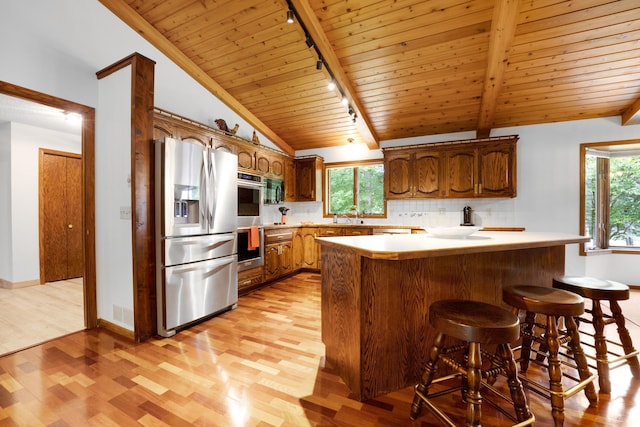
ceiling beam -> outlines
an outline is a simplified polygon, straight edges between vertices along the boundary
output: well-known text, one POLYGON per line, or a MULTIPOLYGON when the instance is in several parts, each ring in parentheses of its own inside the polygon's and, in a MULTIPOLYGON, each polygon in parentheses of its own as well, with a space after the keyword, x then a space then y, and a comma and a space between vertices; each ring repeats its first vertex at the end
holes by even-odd
POLYGON ((627 125, 636 124, 640 123, 640 97, 626 110, 622 113, 621 122, 622 125, 627 125))
POLYGON ((176 47, 158 31, 122 0, 98 0, 120 19, 164 54, 232 110, 244 119, 256 129, 286 153, 294 156, 295 150, 246 108, 176 47))
POLYGON ((504 80, 504 75, 508 61, 508 56, 515 33, 517 23, 519 0, 496 0, 494 6, 491 29, 489 40, 488 59, 477 127, 477 138, 489 138, 491 129, 494 123, 497 99, 500 93, 504 80))
POLYGON ((355 124, 362 139, 370 149, 376 149, 380 148, 379 140, 367 115, 365 114, 361 103, 355 95, 355 91, 342 67, 342 66, 313 10, 309 4, 308 0, 290 0, 308 32, 322 55, 324 61, 332 72, 337 83, 342 89, 343 93, 349 100, 352 107, 357 114, 357 118, 355 124))

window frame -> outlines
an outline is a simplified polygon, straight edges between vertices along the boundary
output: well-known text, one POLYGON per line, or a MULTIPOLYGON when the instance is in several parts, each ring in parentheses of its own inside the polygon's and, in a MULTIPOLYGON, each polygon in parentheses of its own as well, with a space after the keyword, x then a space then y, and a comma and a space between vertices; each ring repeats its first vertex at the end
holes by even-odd
MULTIPOLYGON (((605 215, 604 227, 600 232, 599 241, 606 239, 605 247, 598 247, 593 249, 585 250, 585 244, 579 245, 579 254, 582 256, 605 254, 636 254, 640 255, 640 247, 610 246, 608 238, 610 232, 609 179, 602 185, 598 185, 598 191, 602 197, 602 193, 606 191, 606 206, 597 205, 596 210, 599 210, 601 216, 605 215)), ((602 142, 586 143, 580 144, 580 165, 579 169, 580 179, 580 218, 579 231, 580 235, 586 235, 585 225, 586 213, 586 161, 588 150, 591 149, 602 150, 614 147, 632 146, 633 145, 640 146, 640 139, 625 140, 602 142)), ((608 160, 605 165, 607 172, 609 169, 608 160)))
MULTIPOLYGON (((344 161, 340 162, 324 163, 323 168, 323 218, 333 218, 333 213, 328 213, 330 200, 329 193, 329 169, 335 168, 352 167, 356 168, 361 166, 382 165, 384 171, 384 159, 373 159, 353 161, 344 161)), ((373 214, 369 213, 365 214, 358 214, 358 218, 378 218, 383 219, 387 218, 387 201, 383 194, 383 208, 384 212, 381 214, 373 214)), ((358 180, 354 178, 354 194, 357 194, 356 191, 358 184, 358 180)), ((353 219, 356 215, 348 214, 340 214, 341 218, 345 216, 353 219)))

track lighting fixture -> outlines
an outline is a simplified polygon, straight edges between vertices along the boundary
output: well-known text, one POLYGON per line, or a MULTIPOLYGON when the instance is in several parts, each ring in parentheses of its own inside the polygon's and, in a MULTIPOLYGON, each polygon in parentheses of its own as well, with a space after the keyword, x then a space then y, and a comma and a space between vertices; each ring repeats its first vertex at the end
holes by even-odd
POLYGON ((355 124, 356 120, 356 113, 350 105, 348 100, 343 91, 336 81, 329 67, 324 61, 322 54, 312 38, 304 24, 297 13, 291 1, 292 0, 287 0, 288 9, 286 14, 288 23, 293 23, 296 18, 304 34, 306 46, 311 49, 313 48, 318 57, 316 64, 316 70, 321 71, 324 65, 329 76, 330 80, 327 86, 329 91, 338 90, 343 105, 348 106, 349 115, 355 124))
POLYGON ((306 39, 305 42, 308 48, 310 48, 314 47, 314 42, 312 38, 308 35, 306 35, 306 39))

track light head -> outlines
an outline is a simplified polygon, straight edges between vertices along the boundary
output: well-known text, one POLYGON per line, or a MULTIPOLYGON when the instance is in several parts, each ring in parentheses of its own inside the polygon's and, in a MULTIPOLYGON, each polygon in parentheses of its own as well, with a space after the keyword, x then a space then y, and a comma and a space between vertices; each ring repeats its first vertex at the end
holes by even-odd
POLYGON ((346 106, 348 103, 348 101, 347 97, 343 95, 341 100, 342 104, 346 106))
POLYGON ((335 81, 333 79, 328 83, 327 88, 330 92, 331 91, 335 89, 336 87, 335 81))
POLYGON ((316 64, 316 69, 318 70, 322 70, 323 63, 323 59, 321 58, 319 58, 316 64))
POLYGON ((305 42, 308 48, 310 48, 314 47, 314 42, 309 35, 306 35, 306 39, 305 42))
POLYGON ((292 10, 290 8, 287 12, 287 23, 292 24, 294 21, 294 14, 292 10))

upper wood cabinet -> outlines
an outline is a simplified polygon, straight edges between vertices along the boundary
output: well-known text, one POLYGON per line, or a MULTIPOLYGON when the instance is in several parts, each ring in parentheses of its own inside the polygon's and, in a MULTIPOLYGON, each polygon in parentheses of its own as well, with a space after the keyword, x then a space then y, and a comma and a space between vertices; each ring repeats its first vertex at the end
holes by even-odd
POLYGON ((389 199, 432 198, 516 197, 516 147, 517 137, 513 136, 428 145, 417 147, 406 147, 384 151, 385 165, 385 197, 389 199))
POLYGON ((293 178, 293 186, 295 189, 295 195, 287 190, 287 183, 285 183, 285 192, 290 197, 285 199, 289 201, 322 201, 322 173, 324 161, 320 156, 311 156, 307 157, 294 159, 295 178, 293 178))
POLYGON ((238 168, 250 172, 257 173, 258 175, 285 180, 285 161, 289 156, 257 146, 249 144, 239 143, 237 147, 238 164, 238 168))
POLYGON ((296 201, 296 176, 295 163, 294 159, 289 157, 285 157, 284 162, 284 181, 285 201, 291 202, 296 201))
POLYGON ((438 197, 441 191, 441 155, 438 151, 408 150, 404 152, 393 152, 385 156, 385 195, 387 199, 425 198, 438 197))

